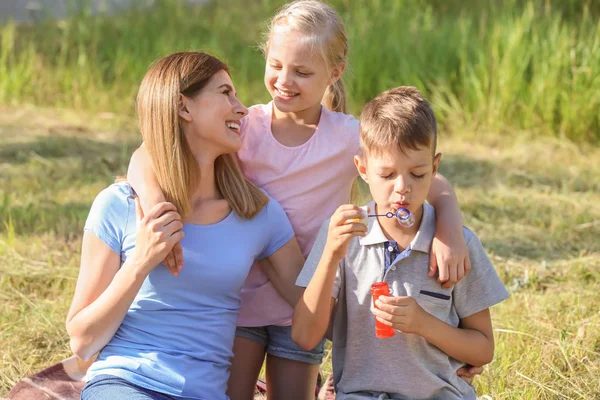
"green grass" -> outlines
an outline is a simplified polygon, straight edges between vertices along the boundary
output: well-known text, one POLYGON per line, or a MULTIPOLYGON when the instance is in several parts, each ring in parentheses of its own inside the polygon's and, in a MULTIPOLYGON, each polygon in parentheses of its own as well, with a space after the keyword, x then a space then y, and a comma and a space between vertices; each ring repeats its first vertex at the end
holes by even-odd
MULTIPOLYGON (((495 399, 596 399, 600 397, 600 242, 600 164, 600 149, 574 146, 568 142, 549 138, 533 141, 525 137, 509 142, 497 134, 448 136, 443 131, 440 146, 444 154, 441 170, 454 184, 463 208, 467 225, 477 232, 511 294, 511 298, 493 309, 496 341, 496 359, 476 381, 479 394, 490 394, 495 399)), ((129 155, 139 139, 130 124, 91 124, 87 118, 63 118, 42 110, 28 109, 2 109, 0 115, 0 287, 0 398, 22 376, 33 373, 70 355, 64 323, 77 275, 83 224, 90 204, 96 194, 126 170, 129 155)), ((329 354, 323 366, 324 373, 331 370, 329 354)))
MULTIPOLYGON (((493 131, 508 134, 525 131, 534 136, 564 137, 581 142, 600 142, 600 3, 589 0, 474 0, 464 1, 430 0, 417 3, 405 0, 385 0, 363 1, 333 0, 346 24, 350 46, 350 68, 345 77, 350 87, 352 112, 357 113, 364 102, 390 86, 415 85, 422 89, 435 106, 439 120, 455 133, 493 131)), ((207 6, 189 8, 175 0, 159 0, 153 9, 135 10, 116 16, 93 16, 84 10, 72 19, 22 26, 10 23, 0 28, 0 104, 30 104, 132 114, 138 84, 149 63, 159 57, 178 50, 204 49, 226 59, 233 67, 233 77, 243 100, 249 105, 269 100, 261 80, 265 64, 257 47, 265 21, 284 0, 210 2, 207 6)))

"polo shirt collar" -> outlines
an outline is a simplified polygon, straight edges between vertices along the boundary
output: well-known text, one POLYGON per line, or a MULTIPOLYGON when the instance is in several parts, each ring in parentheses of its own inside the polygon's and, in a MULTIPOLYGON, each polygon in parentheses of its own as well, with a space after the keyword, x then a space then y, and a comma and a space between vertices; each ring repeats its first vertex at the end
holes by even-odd
MULTIPOLYGON (((427 203, 423 203, 423 216, 419 230, 410 244, 411 249, 425 253, 429 253, 432 242, 435 232, 435 209, 427 203)), ((382 244, 389 240, 385 235, 377 219, 378 218, 368 218, 368 231, 365 237, 358 238, 361 245, 369 245, 382 244)), ((368 205, 373 214, 375 211, 375 204, 372 200, 368 205)))

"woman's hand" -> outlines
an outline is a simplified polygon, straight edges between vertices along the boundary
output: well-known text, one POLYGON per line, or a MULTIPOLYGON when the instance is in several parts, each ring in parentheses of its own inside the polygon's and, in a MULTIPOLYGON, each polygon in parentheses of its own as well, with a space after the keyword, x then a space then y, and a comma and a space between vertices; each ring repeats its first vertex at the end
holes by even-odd
POLYGON ((173 204, 166 202, 159 203, 153 207, 147 215, 144 214, 138 197, 135 197, 136 213, 138 225, 136 237, 135 256, 137 261, 142 267, 145 273, 148 273, 164 260, 174 247, 185 235, 182 230, 183 224, 181 217, 177 212, 176 208, 173 204))

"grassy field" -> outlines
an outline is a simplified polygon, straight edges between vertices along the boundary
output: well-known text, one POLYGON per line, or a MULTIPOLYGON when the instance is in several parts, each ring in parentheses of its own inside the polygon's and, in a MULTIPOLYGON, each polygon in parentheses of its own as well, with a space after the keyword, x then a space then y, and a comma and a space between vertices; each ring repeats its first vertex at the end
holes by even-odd
MULTIPOLYGON (((566 137, 577 141, 600 142, 600 2, 589 0, 429 0, 418 3, 406 0, 332 0, 345 21, 350 45, 350 67, 345 79, 350 87, 352 112, 357 112, 364 103, 386 88, 401 84, 411 84, 423 89, 436 106, 438 119, 457 132, 487 129, 499 132, 527 131, 534 136, 566 137)), ((117 16, 94 16, 84 10, 77 16, 59 23, 49 22, 34 26, 7 25, 0 28, 0 103, 19 104, 23 103, 133 114, 133 103, 139 82, 150 61, 176 50, 204 49, 222 57, 232 65, 234 79, 242 97, 256 103, 268 99, 261 80, 265 62, 256 46, 261 40, 261 27, 285 0, 231 0, 211 2, 205 7, 186 8, 180 0, 157 0, 154 8, 127 12, 117 16)))
MULTIPOLYGON (((476 382, 479 392, 490 394, 495 399, 596 399, 600 397, 600 263, 600 149, 580 147, 552 139, 532 141, 525 138, 509 143, 497 134, 473 137, 463 136, 442 137, 441 149, 444 153, 442 172, 454 183, 463 208, 467 225, 479 233, 512 297, 493 309, 497 343, 496 359, 476 382)), ((126 170, 129 155, 139 140, 128 120, 91 120, 74 115, 65 116, 30 108, 0 110, 0 249, 0 397, 19 379, 69 355, 64 321, 77 276, 82 229, 91 201, 98 192, 126 170)), ((322 368, 330 370, 329 358, 322 368)))

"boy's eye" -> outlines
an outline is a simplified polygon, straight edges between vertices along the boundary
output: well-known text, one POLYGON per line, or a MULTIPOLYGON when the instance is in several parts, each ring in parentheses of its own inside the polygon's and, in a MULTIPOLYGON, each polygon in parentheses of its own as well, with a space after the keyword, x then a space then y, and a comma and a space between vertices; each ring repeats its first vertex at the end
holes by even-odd
POLYGON ((411 174, 414 178, 419 179, 425 178, 423 177, 427 174, 424 174, 418 175, 413 173, 411 174))

